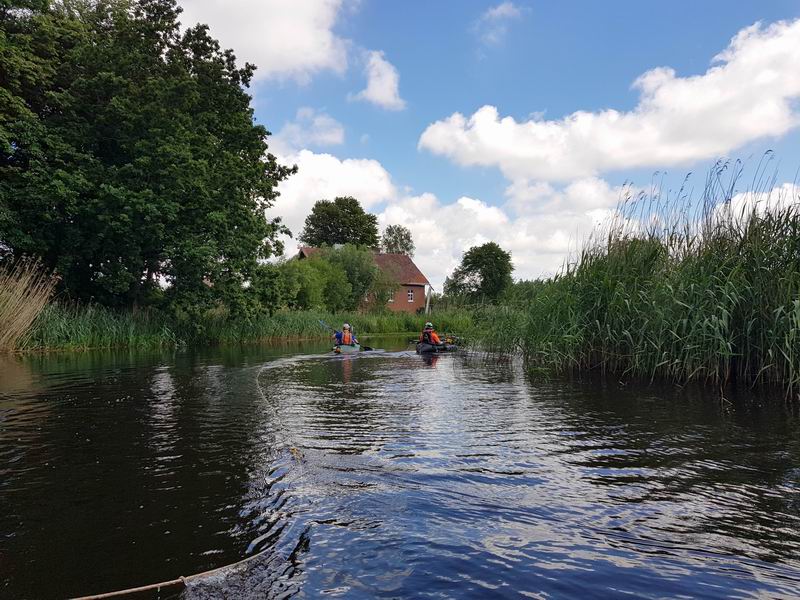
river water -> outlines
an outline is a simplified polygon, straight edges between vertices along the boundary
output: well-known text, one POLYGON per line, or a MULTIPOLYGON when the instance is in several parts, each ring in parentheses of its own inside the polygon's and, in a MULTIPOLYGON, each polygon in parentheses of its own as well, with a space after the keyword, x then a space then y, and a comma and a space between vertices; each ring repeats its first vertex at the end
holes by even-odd
POLYGON ((371 340, 387 350, 351 356, 332 356, 319 344, 244 347, 148 354, 109 353, 65 354, 0 360, 0 593, 3 598, 55 598, 114 590, 193 574, 251 557, 244 565, 191 582, 185 598, 295 597, 390 598, 792 597, 800 594, 800 420, 796 409, 778 398, 730 397, 724 401, 707 392, 586 380, 530 379, 516 363, 459 355, 424 360, 397 340, 371 340))

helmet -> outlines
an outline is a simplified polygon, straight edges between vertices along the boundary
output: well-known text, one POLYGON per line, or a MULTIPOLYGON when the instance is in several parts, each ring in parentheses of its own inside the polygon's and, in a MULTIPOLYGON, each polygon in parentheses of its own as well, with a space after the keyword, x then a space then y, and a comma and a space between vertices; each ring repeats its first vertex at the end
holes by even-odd
POLYGON ((345 330, 349 330, 351 328, 349 324, 347 323, 346 322, 343 326, 344 331, 345 330))
POLYGON ((427 322, 425 325, 425 328, 433 328, 433 324, 431 322, 427 322))

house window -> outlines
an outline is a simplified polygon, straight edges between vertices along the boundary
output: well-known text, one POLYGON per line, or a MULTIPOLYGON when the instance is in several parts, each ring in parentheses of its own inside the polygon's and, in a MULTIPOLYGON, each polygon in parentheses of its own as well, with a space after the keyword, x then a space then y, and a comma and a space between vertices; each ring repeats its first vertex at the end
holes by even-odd
POLYGON ((412 289, 408 289, 407 294, 408 301, 409 303, 413 303, 414 301, 414 290, 412 289))

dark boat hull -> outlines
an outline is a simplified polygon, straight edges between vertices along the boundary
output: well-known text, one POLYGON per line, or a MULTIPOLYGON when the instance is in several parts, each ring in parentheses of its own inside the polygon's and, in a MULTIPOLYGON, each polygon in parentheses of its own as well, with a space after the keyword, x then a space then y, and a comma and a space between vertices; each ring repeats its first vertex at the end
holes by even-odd
POLYGON ((416 352, 419 354, 429 354, 451 352, 455 351, 459 348, 453 344, 446 344, 436 345, 423 342, 418 342, 416 346, 416 352))

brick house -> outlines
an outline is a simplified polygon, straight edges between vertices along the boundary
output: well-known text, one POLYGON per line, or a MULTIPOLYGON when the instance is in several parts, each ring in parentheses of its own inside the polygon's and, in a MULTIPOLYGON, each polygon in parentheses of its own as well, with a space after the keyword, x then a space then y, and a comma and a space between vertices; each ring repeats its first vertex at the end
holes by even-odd
MULTIPOLYGON (((387 308, 393 311, 400 312, 416 313, 418 311, 427 311, 427 306, 428 293, 432 286, 410 257, 404 254, 382 253, 375 252, 374 256, 375 262, 379 269, 390 276, 399 285, 387 304, 387 308)), ((299 249, 298 259, 308 258, 318 251, 318 248, 304 246, 299 249)))

